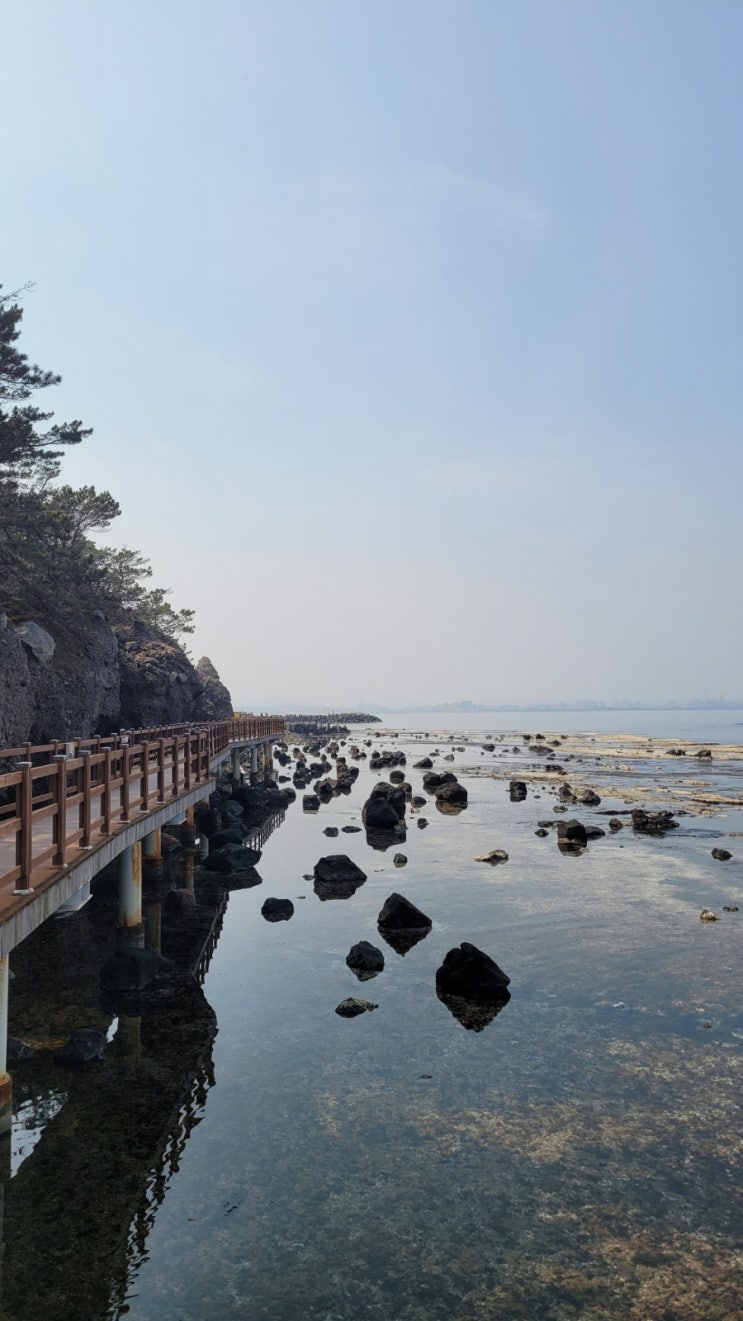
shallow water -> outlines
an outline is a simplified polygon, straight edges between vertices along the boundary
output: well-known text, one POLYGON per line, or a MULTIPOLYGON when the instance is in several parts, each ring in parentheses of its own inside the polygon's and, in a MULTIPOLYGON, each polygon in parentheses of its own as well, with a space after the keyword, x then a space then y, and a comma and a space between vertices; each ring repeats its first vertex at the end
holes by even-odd
MULTIPOLYGON (((531 782, 526 801, 512 804, 506 788, 526 759, 500 750, 482 757, 475 742, 447 763, 469 788, 469 807, 456 817, 425 807, 426 830, 409 813, 407 838, 384 851, 369 848, 364 833, 324 837, 324 826, 361 825, 361 806, 378 775, 364 764, 355 790, 308 815, 296 803, 264 849, 261 886, 232 894, 203 988, 184 1023, 157 1018, 117 1027, 110 1060, 73 1079, 37 1058, 16 1071, 19 1103, 36 1145, 6 1188, 5 1315, 9 1321, 126 1316, 142 1321, 257 1321, 346 1321, 359 1317, 413 1321, 596 1318, 720 1321, 741 1312, 741 1044, 740 955, 743 914, 721 911, 740 902, 743 874, 734 835, 743 829, 743 810, 726 806, 661 838, 608 833, 579 856, 560 855, 554 838, 533 835, 539 819, 553 817, 555 787, 531 782), (448 948, 469 939, 492 955, 511 977, 512 999, 483 1031, 467 1031, 435 994, 435 973, 448 948), (431 934, 401 958, 376 933, 376 916, 385 898, 397 889, 432 917, 431 934), (368 875, 349 900, 319 900, 305 875, 321 855, 345 851, 368 875), (344 963, 350 945, 365 938, 384 950, 385 970, 361 985, 344 963), (268 895, 293 899, 296 913, 289 923, 269 924, 259 914, 268 895), (379 1008, 349 1021, 333 1008, 349 994, 371 999, 379 1008), (59 1271, 54 1297, 35 1284, 46 1263, 59 1271), (506 848, 510 861, 494 868, 473 859, 492 848, 506 848), (722 865, 709 852, 719 841, 735 855, 722 865), (114 1048, 140 1033, 138 1055, 114 1048), (698 921, 705 906, 720 914, 715 924, 698 921), (409 857, 404 869, 392 864, 398 849, 409 857)), ((29 1037, 37 1001, 50 1037, 87 1003, 91 1020, 109 1024, 94 992, 95 967, 72 957, 81 933, 98 950, 110 939, 110 911, 91 905, 48 941, 57 969, 40 997, 37 963, 19 953, 11 1006, 29 1037)), ((665 760, 632 764, 633 783, 644 777, 671 801, 679 767, 665 760)), ((607 810, 626 811, 622 775, 599 808, 569 807, 569 813, 607 828, 607 810)), ((741 762, 703 769, 739 795, 741 762)), ((422 775, 411 764, 435 745, 409 739, 407 776, 418 793, 422 775)), ((612 779, 608 762, 594 770, 587 745, 579 773, 612 779)))

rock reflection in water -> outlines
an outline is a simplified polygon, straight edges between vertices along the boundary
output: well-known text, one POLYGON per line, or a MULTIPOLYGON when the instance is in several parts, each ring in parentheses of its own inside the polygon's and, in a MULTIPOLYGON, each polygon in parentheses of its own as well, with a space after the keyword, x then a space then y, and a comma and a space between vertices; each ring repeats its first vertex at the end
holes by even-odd
POLYGON ((448 816, 457 816, 462 812, 467 810, 467 803, 460 803, 450 802, 437 798, 435 804, 437 811, 443 815, 448 816))
POLYGON ((586 852, 586 845, 568 839, 558 838, 556 842, 559 850, 563 856, 572 856, 576 857, 580 856, 586 852))
POLYGON ((437 987, 436 991, 437 997, 451 1013, 466 1029, 476 1032, 480 1032, 492 1022, 510 1000, 510 993, 506 991, 503 999, 497 1002, 485 1003, 466 999, 444 993, 437 987))
POLYGON ((392 847, 397 847, 406 840, 406 830, 397 828, 390 830, 366 827, 366 841, 368 846, 377 851, 386 851, 392 847))
POLYGON ((379 934, 385 941, 398 955, 403 956, 426 937, 430 932, 431 928, 425 929, 406 929, 397 930, 378 926, 379 934))

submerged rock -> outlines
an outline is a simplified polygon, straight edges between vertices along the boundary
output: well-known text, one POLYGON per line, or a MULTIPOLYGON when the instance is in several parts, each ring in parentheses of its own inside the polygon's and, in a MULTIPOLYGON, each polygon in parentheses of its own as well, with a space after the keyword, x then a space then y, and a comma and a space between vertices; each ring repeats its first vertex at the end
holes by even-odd
POLYGON ((509 860, 509 854, 504 849, 496 849, 482 855, 477 856, 474 860, 478 862, 484 862, 494 865, 504 863, 509 860))
POLYGON ((337 837, 339 833, 338 827, 328 826, 323 830, 323 834, 328 837, 337 837))
POLYGON ((89 1064, 101 1058, 107 1043, 106 1034, 100 1030, 88 1027, 73 1029, 67 1042, 54 1056, 54 1062, 72 1066, 89 1064))
POLYGON ((354 1017, 376 1009, 378 1005, 369 1001, 354 997, 350 997, 345 999, 336 1006, 335 1013, 343 1017, 354 1017))
POLYGON ((28 1059, 36 1055, 37 1051, 26 1043, 18 1038, 10 1036, 7 1039, 7 1058, 8 1062, 16 1062, 21 1060, 28 1059))
POLYGON ((347 825, 341 828, 342 833, 360 833, 362 828, 358 826, 351 825, 347 825))
POLYGON ((407 865, 407 856, 402 853, 396 853, 393 858, 393 863, 397 868, 401 868, 407 865))
POLYGON ((509 786, 509 794, 512 802, 522 801, 526 798, 527 792, 527 787, 525 782, 518 780, 511 780, 509 786))
POLYGON ((716 914, 712 910, 706 909, 701 912, 700 917, 701 922, 710 922, 718 920, 716 914))
POLYGON ((711 852, 712 857, 720 861, 726 861, 732 859, 732 853, 726 849, 722 848, 713 848, 711 852))

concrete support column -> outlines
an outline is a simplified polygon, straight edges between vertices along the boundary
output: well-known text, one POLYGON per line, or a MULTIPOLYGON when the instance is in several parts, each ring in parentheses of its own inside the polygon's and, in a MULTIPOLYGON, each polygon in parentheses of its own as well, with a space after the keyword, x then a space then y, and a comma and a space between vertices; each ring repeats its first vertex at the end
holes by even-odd
POLYGON ((142 929, 142 850, 141 843, 137 842, 125 848, 119 856, 119 929, 133 932, 142 929))
POLYGON ((10 1132, 12 1121, 12 1081, 7 1071, 7 1035, 8 1013, 9 973, 9 958, 6 956, 0 960, 0 1138, 10 1132))
POLYGON ((157 828, 145 836, 142 842, 144 858, 150 862, 158 862, 162 860, 162 853, 161 832, 160 828, 157 828))
POLYGON ((232 776, 233 782, 240 784, 242 780, 241 755, 241 749, 234 747, 231 752, 232 768, 232 776))
POLYGON ((257 774, 259 769, 258 756, 258 746, 255 745, 250 748, 250 768, 251 774, 257 774))

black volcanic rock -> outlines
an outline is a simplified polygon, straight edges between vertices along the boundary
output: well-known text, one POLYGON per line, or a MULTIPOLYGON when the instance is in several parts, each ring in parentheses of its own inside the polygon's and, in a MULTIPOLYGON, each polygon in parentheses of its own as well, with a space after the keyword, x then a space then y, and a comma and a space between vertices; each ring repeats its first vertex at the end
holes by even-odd
POLYGON ((276 922, 289 920, 293 916, 294 910, 294 906, 291 900, 287 899, 273 898, 269 898, 264 901, 261 909, 261 913, 265 920, 272 922, 276 922))
POLYGON ((558 839, 568 843, 585 846, 587 842, 587 834, 586 829, 582 823, 576 819, 572 818, 557 823, 557 831, 558 839))
POLYGON ((436 974, 436 985, 443 995, 454 996, 477 1003, 498 1003, 509 999, 510 995, 507 989, 510 979, 492 958, 468 942, 462 942, 461 946, 450 950, 436 974))
POLYGON ((360 980, 366 980, 379 974, 384 968, 384 955, 380 950, 367 941, 360 941, 352 947, 346 959, 346 963, 360 980))
POLYGON ((314 867, 314 892, 321 901, 350 898, 367 879, 366 875, 347 855, 337 854, 321 858, 314 867))

